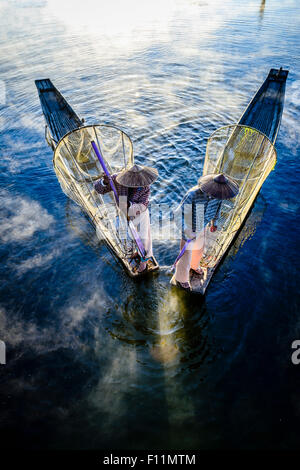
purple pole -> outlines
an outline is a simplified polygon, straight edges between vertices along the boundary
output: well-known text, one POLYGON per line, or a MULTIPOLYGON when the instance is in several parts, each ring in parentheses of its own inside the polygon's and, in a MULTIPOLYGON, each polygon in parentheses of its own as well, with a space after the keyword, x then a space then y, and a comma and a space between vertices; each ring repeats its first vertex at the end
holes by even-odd
POLYGON ((142 242, 133 224, 133 222, 128 219, 128 223, 131 231, 136 243, 141 255, 144 260, 146 256, 146 251, 142 242))
MULTIPOLYGON (((108 177, 111 188, 113 190, 116 200, 116 201, 119 206, 119 197, 115 186, 111 176, 107 168, 103 158, 95 142, 91 140, 91 144, 97 156, 106 176, 108 177)), ((127 216, 129 226, 138 248, 143 259, 146 255, 146 251, 142 242, 132 222, 132 220, 131 222, 127 216)))
POLYGON ((94 150, 105 173, 109 180, 110 185, 114 193, 117 203, 118 205, 119 203, 119 199, 117 191, 111 176, 106 166, 103 158, 95 142, 93 141, 91 141, 92 146, 94 150))

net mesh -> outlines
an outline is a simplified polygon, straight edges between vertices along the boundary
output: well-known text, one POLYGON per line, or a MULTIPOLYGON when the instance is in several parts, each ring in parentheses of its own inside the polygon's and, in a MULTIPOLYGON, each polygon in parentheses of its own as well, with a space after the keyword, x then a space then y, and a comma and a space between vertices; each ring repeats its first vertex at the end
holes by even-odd
POLYGON ((208 140, 204 166, 203 175, 224 173, 235 179, 239 186, 239 192, 233 199, 221 201, 220 214, 216 224, 218 228, 215 233, 205 229, 204 256, 201 262, 202 266, 214 267, 223 256, 244 220, 264 181, 276 163, 276 150, 268 138, 257 130, 249 127, 237 125, 230 125, 217 130, 208 140))
POLYGON ((116 220, 121 217, 115 203, 112 193, 101 195, 94 190, 94 182, 103 176, 103 170, 90 142, 95 141, 111 174, 116 173, 125 168, 133 166, 133 149, 131 140, 124 132, 114 126, 96 125, 79 128, 66 135, 59 143, 55 151, 53 163, 59 182, 64 193, 82 207, 90 217, 96 227, 98 235, 104 236, 116 253, 123 258, 128 255, 128 251, 132 249, 132 239, 124 237, 124 233, 120 236, 116 220))

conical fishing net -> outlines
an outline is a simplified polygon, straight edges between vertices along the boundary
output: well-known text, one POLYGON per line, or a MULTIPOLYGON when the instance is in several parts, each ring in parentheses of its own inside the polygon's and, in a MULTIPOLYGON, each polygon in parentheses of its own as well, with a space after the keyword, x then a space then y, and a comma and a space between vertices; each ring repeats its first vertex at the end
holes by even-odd
POLYGON ((133 166, 133 151, 131 139, 121 130, 112 126, 96 125, 83 127, 69 133, 59 142, 54 155, 54 168, 63 191, 69 197, 84 209, 96 227, 98 236, 104 237, 118 255, 122 258, 128 256, 128 250, 132 250, 132 240, 124 230, 119 230, 126 224, 122 213, 118 210, 112 193, 101 195, 94 190, 94 183, 103 176, 103 169, 90 143, 94 141, 99 149, 107 167, 111 174, 117 173, 123 169, 133 166))
POLYGON ((244 220, 264 181, 276 163, 276 150, 268 138, 257 130, 246 126, 232 125, 217 130, 208 140, 204 166, 203 175, 224 173, 235 179, 239 186, 239 193, 232 199, 221 201, 220 206, 219 216, 216 222, 217 228, 216 232, 205 229, 204 254, 201 265, 211 267, 216 266, 229 246, 244 220))

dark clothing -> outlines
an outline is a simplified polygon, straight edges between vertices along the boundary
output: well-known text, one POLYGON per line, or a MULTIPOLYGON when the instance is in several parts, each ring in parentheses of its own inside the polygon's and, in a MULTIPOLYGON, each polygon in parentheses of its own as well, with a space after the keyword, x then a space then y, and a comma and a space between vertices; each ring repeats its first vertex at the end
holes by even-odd
POLYGON ((209 196, 205 193, 197 186, 195 186, 188 191, 184 197, 181 203, 176 212, 180 210, 180 209, 184 211, 184 216, 182 220, 182 228, 183 238, 186 238, 184 234, 186 229, 191 229, 194 233, 199 232, 213 219, 217 219, 219 215, 222 200, 216 199, 209 196), (197 210, 199 215, 197 220, 197 210), (201 214, 199 209, 202 210, 201 214), (200 225, 199 223, 200 218, 200 225))
MULTIPOLYGON (((119 197, 120 196, 127 197, 128 205, 133 204, 143 204, 147 209, 149 202, 150 190, 150 186, 143 187, 137 188, 129 188, 119 184, 116 180, 117 174, 112 175, 112 179, 116 188, 119 197)), ((110 184, 104 185, 101 179, 95 183, 94 187, 97 192, 101 194, 105 194, 112 191, 110 184)))

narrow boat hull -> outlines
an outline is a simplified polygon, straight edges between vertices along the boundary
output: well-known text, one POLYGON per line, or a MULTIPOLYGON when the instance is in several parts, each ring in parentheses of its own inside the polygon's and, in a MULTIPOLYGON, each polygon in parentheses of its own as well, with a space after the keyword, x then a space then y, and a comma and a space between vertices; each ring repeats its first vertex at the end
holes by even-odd
POLYGON ((38 92, 42 109, 46 123, 47 129, 47 140, 52 149, 54 150, 59 141, 65 134, 82 126, 83 122, 67 102, 60 92, 56 88, 53 84, 50 79, 44 79, 42 80, 36 80, 35 82, 38 92))
POLYGON ((284 100, 287 76, 288 76, 288 70, 283 70, 271 69, 266 79, 253 98, 250 102, 237 124, 249 126, 256 129, 268 137, 273 144, 275 144, 280 125, 284 104, 284 100))

